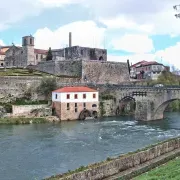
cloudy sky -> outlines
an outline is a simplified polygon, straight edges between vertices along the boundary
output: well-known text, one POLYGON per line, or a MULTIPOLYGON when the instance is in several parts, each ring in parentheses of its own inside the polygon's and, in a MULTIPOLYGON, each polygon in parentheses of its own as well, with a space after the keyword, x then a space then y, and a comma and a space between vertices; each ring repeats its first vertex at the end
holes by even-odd
POLYGON ((87 46, 92 47, 104 48, 108 49, 108 61, 127 61, 128 58, 132 63, 143 60, 153 61, 154 60, 168 64, 173 64, 178 68, 180 68, 180 19, 176 19, 174 15, 177 12, 173 9, 173 5, 180 3, 180 0, 153 0, 149 1, 141 0, 33 0, 13 0, 0 0, 0 45, 8 45, 14 43, 20 45, 22 36, 32 34, 35 38, 36 48, 48 49, 48 47, 57 48, 66 47, 68 43, 68 32, 72 31, 73 45, 87 46))

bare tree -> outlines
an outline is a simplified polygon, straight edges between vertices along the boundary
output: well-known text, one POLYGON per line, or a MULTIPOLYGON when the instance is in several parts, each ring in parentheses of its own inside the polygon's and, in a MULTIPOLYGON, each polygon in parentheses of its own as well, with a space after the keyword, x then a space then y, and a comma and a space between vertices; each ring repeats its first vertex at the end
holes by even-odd
MULTIPOLYGON (((178 12, 180 9, 180 5, 174 5, 173 8, 176 12, 178 12)), ((180 18, 180 13, 177 13, 175 15, 176 18, 180 18)))

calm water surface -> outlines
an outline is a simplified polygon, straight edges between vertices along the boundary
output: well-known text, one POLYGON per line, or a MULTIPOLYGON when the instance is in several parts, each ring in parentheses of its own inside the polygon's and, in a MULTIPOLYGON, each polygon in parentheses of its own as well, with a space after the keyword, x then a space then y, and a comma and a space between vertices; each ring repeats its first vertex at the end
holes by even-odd
POLYGON ((111 156, 117 156, 123 153, 126 153, 156 142, 162 140, 180 135, 180 113, 166 113, 166 117, 164 120, 151 122, 148 123, 135 121, 132 117, 117 117, 105 118, 94 121, 94 120, 87 121, 65 122, 57 125, 49 124, 27 125, 17 125, 0 126, 0 180, 37 180, 74 169, 82 165, 87 165, 87 164, 103 160, 111 156))

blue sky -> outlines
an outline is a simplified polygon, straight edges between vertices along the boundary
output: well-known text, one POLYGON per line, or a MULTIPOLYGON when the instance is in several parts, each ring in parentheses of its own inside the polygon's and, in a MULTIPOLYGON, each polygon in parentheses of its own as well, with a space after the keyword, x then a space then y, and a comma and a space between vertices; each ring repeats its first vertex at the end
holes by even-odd
POLYGON ((88 46, 108 49, 108 61, 125 61, 128 59, 134 63, 138 61, 145 60, 151 61, 155 60, 170 65, 174 65, 178 68, 180 68, 180 19, 176 19, 174 16, 175 12, 172 7, 179 2, 176 0, 157 0, 152 0, 149 4, 142 0, 110 0, 38 0, 34 1, 30 0, 16 0, 12 5, 12 0, 1 1, 0 22, 0 44, 10 45, 13 41, 16 44, 20 45, 22 36, 32 34, 35 38, 36 46, 37 48, 48 49, 48 47, 59 48, 67 46, 68 42, 68 32, 72 31, 73 45, 88 46), (8 7, 11 2, 12 6, 8 7))

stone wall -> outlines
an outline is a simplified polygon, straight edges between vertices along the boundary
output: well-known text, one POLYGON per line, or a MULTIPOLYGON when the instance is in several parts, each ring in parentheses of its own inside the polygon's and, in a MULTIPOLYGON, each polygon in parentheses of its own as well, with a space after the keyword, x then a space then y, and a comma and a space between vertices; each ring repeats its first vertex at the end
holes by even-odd
POLYGON ((101 100, 100 106, 100 110, 101 112, 99 113, 102 113, 101 116, 108 117, 117 115, 115 114, 116 110, 117 107, 115 102, 113 101, 115 100, 103 100, 102 102, 101 100))
POLYGON ((88 82, 99 83, 101 84, 106 83, 117 84, 121 83, 125 81, 129 81, 129 74, 128 67, 127 63, 113 62, 108 62, 90 61, 83 61, 82 64, 83 73, 82 74, 83 81, 87 80, 88 82))
POLYGON ((39 71, 40 71, 55 75, 59 76, 74 77, 81 77, 82 71, 82 62, 80 61, 55 61, 51 60, 53 61, 48 61, 40 62, 38 65, 34 66, 32 66, 28 67, 39 71))
POLYGON ((59 57, 63 57, 65 61, 66 60, 79 60, 81 59, 86 61, 93 60, 103 61, 107 61, 107 50, 105 49, 91 48, 87 47, 73 46, 72 47, 68 47, 63 49, 52 50, 53 57, 57 58, 59 57))
POLYGON ((15 116, 28 115, 32 113, 34 111, 32 110, 37 110, 44 109, 48 108, 48 105, 46 104, 42 104, 44 105, 13 105, 12 108, 12 115, 15 116))
MULTIPOLYGON (((145 163, 169 153, 180 149, 180 138, 174 138, 176 139, 171 139, 162 143, 151 146, 152 147, 142 149, 142 150, 124 155, 120 155, 118 158, 110 159, 106 161, 92 165, 87 166, 84 171, 82 171, 68 175, 68 173, 66 174, 58 175, 55 180, 76 180, 74 179, 81 180, 85 180, 83 179, 90 180, 100 180, 114 175, 119 174, 119 173, 132 168, 137 169, 141 164, 145 163)), ((52 178, 48 178, 49 180, 53 179, 53 176, 52 178)), ((164 157, 167 159, 168 155, 167 157, 164 157)))
MULTIPOLYGON (((38 87, 40 85, 42 78, 42 77, 35 76, 37 77, 28 76, 30 77, 22 76, 0 76, 0 103, 4 98, 8 97, 9 98, 10 96, 19 97, 23 97, 25 92, 30 88, 34 88, 31 90, 33 91, 32 94, 35 98, 37 96, 36 87, 38 87)), ((56 79, 58 87, 62 86, 62 85, 66 86, 66 84, 72 84, 80 81, 79 78, 73 78, 57 77, 56 79)), ((38 98, 41 98, 39 95, 38 96, 38 98)))
POLYGON ((117 84, 121 83, 125 81, 129 81, 129 74, 128 67, 127 63, 111 62, 101 61, 87 61, 78 60, 74 61, 48 61, 39 63, 38 65, 29 67, 30 68, 51 74, 57 75, 59 76, 78 77, 82 77, 81 82, 85 82, 100 83, 100 84, 107 83, 117 84))
MULTIPOLYGON (((67 103, 63 103, 55 102, 54 101, 53 106, 56 110, 56 113, 60 119, 60 120, 64 121, 62 120, 75 120, 79 119, 80 112, 81 113, 84 109, 83 102, 78 102, 77 104, 77 108, 75 108, 75 104, 76 103, 69 103, 69 110, 67 110, 67 103), (75 109, 77 110, 77 112, 75 112, 75 109)), ((99 110, 99 104, 96 102, 86 102, 85 105, 86 103, 86 108, 91 114, 94 111, 98 112, 99 110), (96 107, 92 107, 93 103, 94 104, 98 105, 96 107)))

